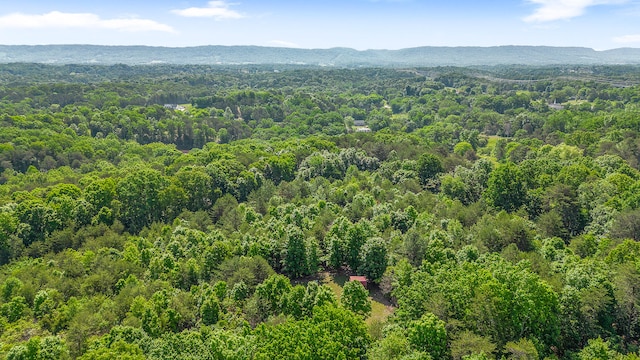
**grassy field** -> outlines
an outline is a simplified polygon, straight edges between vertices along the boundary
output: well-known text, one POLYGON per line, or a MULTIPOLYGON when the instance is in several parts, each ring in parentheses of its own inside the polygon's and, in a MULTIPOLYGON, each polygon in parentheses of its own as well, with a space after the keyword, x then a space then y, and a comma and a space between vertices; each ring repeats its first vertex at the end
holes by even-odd
MULTIPOLYGON (((392 314, 394 309, 392 305, 383 295, 377 286, 370 286, 369 290, 372 307, 372 314, 366 319, 366 323, 371 327, 375 327, 384 322, 392 314)), ((324 272, 319 275, 319 282, 330 287, 339 299, 340 299, 342 292, 343 285, 348 281, 349 276, 343 273, 334 273, 324 272)))

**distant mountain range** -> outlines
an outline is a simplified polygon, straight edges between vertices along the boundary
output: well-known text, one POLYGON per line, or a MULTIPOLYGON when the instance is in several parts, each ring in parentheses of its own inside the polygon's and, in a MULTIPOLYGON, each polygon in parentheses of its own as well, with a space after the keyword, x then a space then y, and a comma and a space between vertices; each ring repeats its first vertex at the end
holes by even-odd
POLYGON ((19 62, 57 64, 123 64, 130 65, 153 64, 229 65, 242 64, 281 64, 342 67, 367 67, 371 66, 390 67, 501 65, 552 65, 569 64, 592 65, 640 64, 640 48, 624 48, 602 51, 578 47, 516 46, 481 47, 421 47, 396 50, 370 50, 360 51, 348 48, 314 49, 303 49, 272 47, 244 46, 207 46, 176 48, 164 47, 132 46, 62 45, 40 45, 36 46, 16 45, 0 45, 0 63, 12 63, 19 62))

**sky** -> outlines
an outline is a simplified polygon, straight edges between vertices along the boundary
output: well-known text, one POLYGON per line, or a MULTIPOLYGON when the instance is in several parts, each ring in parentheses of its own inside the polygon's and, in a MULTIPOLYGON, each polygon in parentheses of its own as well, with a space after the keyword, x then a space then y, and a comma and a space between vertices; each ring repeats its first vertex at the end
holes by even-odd
POLYGON ((209 1, 205 0, 116 0, 104 1, 56 0, 0 0, 0 45, 82 44, 113 45, 140 45, 174 47, 209 45, 246 45, 315 48, 349 47, 360 50, 373 49, 395 49, 425 46, 487 46, 520 45, 574 46, 604 50, 623 47, 640 47, 640 0, 506 0, 484 1, 460 0, 224 0, 209 1))

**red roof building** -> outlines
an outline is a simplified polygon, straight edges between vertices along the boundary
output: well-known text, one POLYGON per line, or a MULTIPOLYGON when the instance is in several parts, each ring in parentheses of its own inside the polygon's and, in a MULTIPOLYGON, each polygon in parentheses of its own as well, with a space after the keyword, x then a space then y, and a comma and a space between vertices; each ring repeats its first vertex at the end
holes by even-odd
POLYGON ((364 276, 350 276, 349 281, 357 281, 361 283, 366 290, 368 287, 368 282, 366 277, 364 276))

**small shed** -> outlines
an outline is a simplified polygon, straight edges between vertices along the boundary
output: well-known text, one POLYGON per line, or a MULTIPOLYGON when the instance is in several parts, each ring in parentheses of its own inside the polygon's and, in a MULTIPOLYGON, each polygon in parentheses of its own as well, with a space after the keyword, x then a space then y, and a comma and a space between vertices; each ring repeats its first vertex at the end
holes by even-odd
POLYGON ((364 276, 350 276, 349 281, 357 281, 361 283, 365 289, 368 289, 368 282, 366 277, 364 276))

